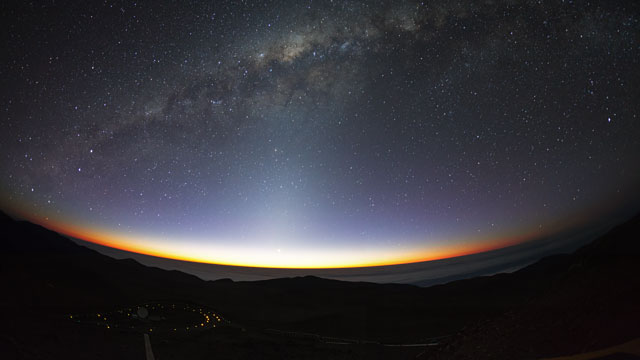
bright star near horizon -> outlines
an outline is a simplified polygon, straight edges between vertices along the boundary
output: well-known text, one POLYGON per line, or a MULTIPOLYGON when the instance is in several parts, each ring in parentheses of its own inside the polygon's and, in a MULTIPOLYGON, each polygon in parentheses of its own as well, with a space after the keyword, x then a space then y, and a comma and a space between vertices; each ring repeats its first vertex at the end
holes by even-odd
POLYGON ((162 1, 125 3, 116 7, 92 2, 70 8, 54 3, 36 7, 26 4, 7 9, 3 69, 0 196, 2 208, 42 222, 61 231, 109 245, 162 256, 247 265, 313 267, 397 263, 458 255, 507 245, 551 234, 638 207, 640 129, 637 78, 640 54, 638 14, 633 2, 549 3, 498 1, 491 5, 472 2, 393 2, 383 5, 364 1, 342 2, 251 2, 179 3, 162 1))

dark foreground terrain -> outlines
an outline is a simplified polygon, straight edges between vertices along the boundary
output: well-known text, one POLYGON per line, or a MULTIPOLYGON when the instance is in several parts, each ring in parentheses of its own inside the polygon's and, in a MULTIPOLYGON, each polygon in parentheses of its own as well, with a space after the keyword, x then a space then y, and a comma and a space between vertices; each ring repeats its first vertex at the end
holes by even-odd
MULTIPOLYGON (((476 278, 425 288, 403 285, 343 282, 312 277, 304 277, 252 282, 207 281, 179 272, 146 267, 132 260, 116 260, 80 246, 62 236, 30 223, 17 222, 0 213, 1 242, 0 359, 146 359, 143 334, 147 333, 156 359, 493 359, 532 359, 575 354, 603 349, 639 339, 640 329, 640 217, 635 218, 572 254, 548 257, 515 273, 476 278)), ((628 347, 590 358, 615 359, 640 358, 628 347)))

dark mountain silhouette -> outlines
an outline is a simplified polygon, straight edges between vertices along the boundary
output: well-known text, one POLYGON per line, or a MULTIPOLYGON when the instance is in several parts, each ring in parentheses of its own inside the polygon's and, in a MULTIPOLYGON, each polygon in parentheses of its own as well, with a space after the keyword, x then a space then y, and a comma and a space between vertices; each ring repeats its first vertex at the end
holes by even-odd
POLYGON ((636 217, 570 255, 559 255, 548 257, 514 274, 513 279, 529 279, 545 277, 544 283, 533 287, 528 299, 520 307, 515 307, 501 316, 489 319, 462 332, 450 341, 448 348, 439 354, 439 358, 475 359, 480 358, 502 359, 511 357, 530 358, 591 351, 638 338, 640 334, 640 216, 636 217))
POLYGON ((163 322, 152 323, 158 330, 150 335, 156 359, 219 358, 319 358, 439 358, 536 358, 577 353, 619 344, 640 336, 640 270, 640 217, 635 218, 572 254, 551 256, 514 273, 462 280, 426 288, 409 285, 345 282, 308 276, 251 282, 235 282, 230 280, 206 281, 183 273, 144 266, 132 260, 116 260, 79 245, 60 235, 27 222, 17 222, 2 214, 0 228, 3 232, 0 275, 4 295, 0 298, 0 353, 3 359, 102 358, 144 359, 142 331, 108 328, 101 323, 77 322, 77 318, 89 314, 111 312, 152 302, 189 304, 216 310, 227 322, 217 328, 178 334, 158 332, 163 322), (399 344, 432 344, 428 346, 383 346, 399 344))

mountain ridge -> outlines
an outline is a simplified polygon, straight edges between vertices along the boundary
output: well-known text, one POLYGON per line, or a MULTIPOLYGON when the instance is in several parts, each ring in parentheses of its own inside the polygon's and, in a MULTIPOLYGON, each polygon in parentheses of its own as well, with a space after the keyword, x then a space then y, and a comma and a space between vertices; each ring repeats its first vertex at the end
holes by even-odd
MULTIPOLYGON (((215 309, 236 326, 247 330, 251 339, 264 337, 265 328, 288 332, 389 343, 420 342, 430 338, 447 336, 440 346, 426 349, 425 354, 435 358, 490 358, 511 357, 521 351, 522 342, 511 339, 512 347, 505 345, 505 341, 518 333, 524 339, 546 337, 520 329, 518 323, 524 321, 532 325, 555 323, 550 317, 557 316, 560 330, 572 329, 575 334, 568 341, 546 345, 540 340, 537 348, 526 353, 532 357, 558 355, 610 345, 637 335, 628 325, 640 317, 631 313, 626 320, 621 312, 633 310, 631 300, 640 300, 638 281, 631 276, 638 271, 638 243, 634 240, 640 232, 640 217, 636 216, 595 241, 573 253, 548 257, 515 272, 455 281, 425 288, 404 284, 382 284, 363 282, 349 282, 306 276, 258 281, 205 280, 178 271, 147 267, 134 260, 117 260, 80 246, 60 235, 39 226, 2 216, 0 226, 6 230, 3 245, 1 275, 7 293, 15 295, 1 300, 2 316, 10 320, 3 338, 16 338, 11 332, 25 334, 16 315, 20 313, 39 325, 44 333, 62 327, 73 333, 73 324, 61 323, 64 314, 100 311, 124 304, 142 303, 160 299, 198 304, 215 309), (598 307, 609 303, 621 305, 605 311, 614 322, 593 315, 598 307), (565 317, 562 313, 577 314, 583 311, 594 316, 594 321, 565 317), (592 329, 593 324, 615 326, 616 320, 620 325, 616 331, 592 329), (505 329, 509 331, 488 331, 487 327, 505 329), (486 353, 478 352, 475 347, 486 348, 486 353), (577 338, 588 339, 586 344, 579 342, 577 338), (33 314, 46 314, 43 320, 33 314), (617 291, 627 286, 627 291, 617 291)), ((281 339, 268 346, 282 346, 281 339)))

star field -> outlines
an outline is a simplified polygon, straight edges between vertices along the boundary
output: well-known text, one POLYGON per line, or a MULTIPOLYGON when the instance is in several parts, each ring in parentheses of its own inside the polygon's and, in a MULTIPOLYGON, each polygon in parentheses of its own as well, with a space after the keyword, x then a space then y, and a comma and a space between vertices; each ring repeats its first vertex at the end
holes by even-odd
POLYGON ((637 209, 640 162, 638 4, 634 2, 514 1, 471 2, 360 2, 326 1, 180 3, 157 1, 2 5, 4 36, 2 60, 0 195, 3 208, 67 233, 112 246, 157 255, 227 264, 310 267, 380 264, 425 260, 500 247, 577 227, 620 211, 637 209))

